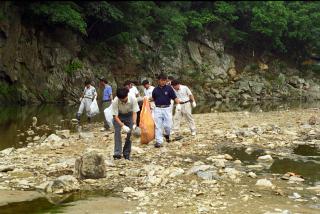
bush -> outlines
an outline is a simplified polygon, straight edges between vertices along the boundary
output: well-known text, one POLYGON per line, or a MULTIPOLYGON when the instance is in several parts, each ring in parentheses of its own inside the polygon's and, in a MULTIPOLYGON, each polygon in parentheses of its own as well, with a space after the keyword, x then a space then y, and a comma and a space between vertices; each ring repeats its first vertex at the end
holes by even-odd
POLYGON ((80 60, 76 59, 74 60, 69 64, 65 67, 65 71, 68 75, 72 75, 73 73, 79 69, 83 68, 83 64, 80 60))

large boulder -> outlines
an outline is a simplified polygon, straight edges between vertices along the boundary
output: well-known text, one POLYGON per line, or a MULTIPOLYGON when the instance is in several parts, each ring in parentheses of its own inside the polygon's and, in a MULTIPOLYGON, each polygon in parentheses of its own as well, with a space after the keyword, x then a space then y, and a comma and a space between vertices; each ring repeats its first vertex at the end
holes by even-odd
POLYGON ((97 153, 93 151, 86 153, 75 161, 75 174, 77 178, 82 179, 93 179, 104 178, 105 176, 105 161, 103 155, 97 153))

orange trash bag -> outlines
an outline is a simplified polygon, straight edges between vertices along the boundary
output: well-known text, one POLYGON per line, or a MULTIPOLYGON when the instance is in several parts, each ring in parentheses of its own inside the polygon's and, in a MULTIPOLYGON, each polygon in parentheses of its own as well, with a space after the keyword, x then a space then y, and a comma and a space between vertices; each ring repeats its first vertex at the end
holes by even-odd
POLYGON ((141 130, 141 144, 147 144, 152 141, 155 137, 155 124, 152 115, 150 107, 150 103, 147 98, 144 98, 143 100, 143 104, 142 109, 140 113, 140 121, 139 126, 141 130))

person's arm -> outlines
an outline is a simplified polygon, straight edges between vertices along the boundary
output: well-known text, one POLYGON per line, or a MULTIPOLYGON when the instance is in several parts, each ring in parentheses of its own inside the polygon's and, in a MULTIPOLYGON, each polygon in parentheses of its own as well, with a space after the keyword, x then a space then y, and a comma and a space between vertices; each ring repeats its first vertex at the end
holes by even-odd
POLYGON ((179 98, 175 98, 174 100, 177 105, 181 103, 180 102, 179 98))
POLYGON ((137 113, 135 112, 133 112, 132 117, 133 123, 133 127, 136 126, 137 117, 137 113))
POLYGON ((189 98, 191 102, 195 102, 194 96, 193 95, 189 95, 189 98))
POLYGON ((93 100, 97 98, 97 92, 95 88, 94 87, 93 94, 93 100))
POLYGON ((194 97, 190 89, 189 88, 188 86, 187 89, 187 94, 189 97, 192 107, 195 108, 196 106, 196 102, 194 97))
POLYGON ((116 101, 111 104, 112 108, 112 112, 115 122, 119 124, 121 128, 122 127, 123 127, 124 124, 122 123, 118 116, 119 113, 118 108, 118 103, 117 98, 115 99, 116 101))
POLYGON ((119 115, 113 115, 114 117, 115 122, 116 122, 121 126, 119 127, 123 127, 125 124, 121 122, 121 121, 118 116, 119 115))
POLYGON ((109 95, 111 102, 113 100, 112 89, 110 85, 109 91, 109 95))

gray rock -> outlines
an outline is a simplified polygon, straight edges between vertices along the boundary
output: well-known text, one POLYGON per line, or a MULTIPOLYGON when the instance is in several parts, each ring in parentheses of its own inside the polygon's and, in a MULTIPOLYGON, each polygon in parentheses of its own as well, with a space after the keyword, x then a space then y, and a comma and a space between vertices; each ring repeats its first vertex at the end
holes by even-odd
POLYGON ((271 183, 272 182, 266 179, 259 179, 256 183, 257 186, 266 187, 268 188, 273 187, 273 184, 271 183))
POLYGON ((201 65, 202 61, 202 58, 200 52, 199 53, 198 43, 191 41, 189 41, 188 44, 189 52, 192 59, 196 64, 201 65))
POLYGON ((1 166, 0 167, 0 172, 4 172, 13 171, 15 167, 12 165, 3 166, 5 165, 1 166))
POLYGON ((90 132, 80 132, 79 137, 81 139, 89 139, 94 138, 94 134, 90 132))
POLYGON ((64 139, 68 139, 70 136, 70 130, 58 130, 56 131, 56 135, 57 135, 62 138, 64 139))
POLYGON ((248 176, 252 178, 256 178, 257 176, 254 172, 250 172, 249 171, 248 176))
POLYGON ((62 139, 58 136, 56 134, 52 134, 48 136, 44 141, 44 143, 53 143, 60 142, 62 139))
POLYGON ((272 159, 271 155, 265 155, 263 156, 259 156, 257 160, 261 162, 272 162, 273 161, 273 157, 272 159))
POLYGON ((32 130, 28 130, 27 133, 27 135, 31 136, 35 134, 36 133, 32 130))
POLYGON ((218 176, 216 171, 199 171, 198 173, 197 171, 197 176, 205 180, 211 180, 215 179, 215 180, 219 179, 219 176, 218 176))
POLYGON ((1 154, 6 156, 12 154, 15 150, 15 148, 11 147, 13 148, 8 148, 1 151, 0 152, 1 154))
POLYGON ((80 185, 77 179, 74 177, 70 175, 64 175, 59 177, 53 181, 49 182, 45 188, 45 192, 50 193, 61 194, 75 191, 80 189, 80 185))
POLYGON ((189 171, 188 169, 187 175, 199 173, 197 172, 201 171, 205 171, 210 169, 214 169, 214 167, 210 165, 200 165, 192 167, 189 171))
POLYGON ((125 187, 123 191, 125 193, 133 193, 136 191, 131 187, 125 187))
POLYGON ((104 156, 93 151, 85 154, 79 158, 75 160, 75 174, 77 178, 82 179, 93 179, 104 178, 105 176, 105 163, 104 156))

